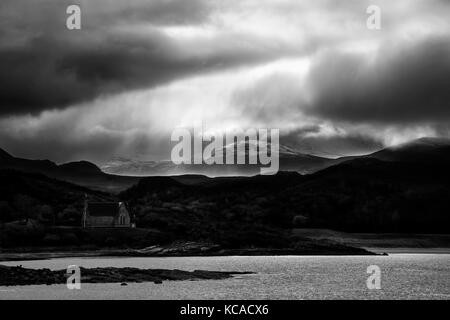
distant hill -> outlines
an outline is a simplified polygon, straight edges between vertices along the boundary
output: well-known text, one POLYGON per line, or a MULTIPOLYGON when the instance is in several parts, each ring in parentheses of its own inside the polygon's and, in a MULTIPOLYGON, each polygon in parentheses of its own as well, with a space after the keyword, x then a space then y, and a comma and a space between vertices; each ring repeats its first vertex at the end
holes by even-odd
MULTIPOLYGON (((113 192, 120 192, 137 183, 141 177, 150 176, 177 176, 177 180, 190 181, 194 183, 207 177, 255 176, 260 174, 260 165, 175 165, 170 161, 146 161, 121 158, 115 158, 103 165, 101 169, 94 164, 86 161, 71 162, 66 164, 58 165, 48 160, 32 160, 16 158, 0 148, 0 168, 7 168, 30 172, 41 173, 54 178, 71 182, 91 188, 113 192)), ((368 155, 345 157, 334 159, 325 158, 301 153, 285 145, 280 145, 279 157, 280 165, 279 171, 297 172, 303 174, 310 174, 350 160, 372 158, 385 161, 395 161, 417 163, 448 163, 450 159, 450 140, 438 138, 422 138, 398 146, 386 148, 368 155)), ((246 143, 246 154, 251 150, 256 150, 254 145, 246 143)), ((234 145, 230 145, 221 150, 223 154, 234 145)))
MULTIPOLYGON (((41 173, 54 178, 71 182, 91 188, 113 192, 123 191, 139 181, 140 177, 149 176, 179 176, 179 179, 186 180, 185 176, 190 176, 192 181, 197 180, 202 176, 216 177, 227 176, 252 176, 260 174, 260 165, 254 165, 175 165, 170 161, 145 161, 122 158, 116 158, 103 165, 101 169, 94 164, 87 161, 72 162, 60 165, 48 160, 32 160, 16 158, 0 148, 0 168, 20 170, 26 172, 41 173), (198 177, 193 180, 192 177, 198 177)), ((450 140, 437 138, 423 138, 401 145, 387 148, 368 155, 330 159, 301 153, 287 146, 280 145, 279 157, 280 165, 279 171, 289 171, 304 174, 314 173, 326 168, 351 160, 365 158, 373 158, 385 161, 395 161, 421 163, 448 163, 450 159, 450 140)), ((251 150, 255 150, 255 146, 246 144, 246 154, 251 150)), ((226 146, 222 152, 224 153, 233 146, 226 146)))
POLYGON ((0 147, 0 159, 9 159, 13 157, 8 153, 2 149, 0 147))
POLYGON ((450 139, 436 138, 422 138, 396 146, 387 148, 369 155, 370 157, 386 161, 419 162, 424 162, 429 163, 433 162, 444 163, 444 162, 449 163, 450 159, 450 139))
POLYGON ((86 161, 72 162, 60 165, 48 160, 31 160, 13 157, 4 151, 0 149, 0 169, 12 169, 25 172, 38 173, 57 179, 67 181, 87 187, 110 192, 119 192, 135 184, 139 179, 135 177, 126 177, 107 174, 101 171, 95 164, 86 161))
POLYGON ((71 162, 63 164, 58 166, 61 170, 69 172, 75 172, 85 174, 98 174, 102 172, 99 167, 92 163, 87 161, 79 161, 77 162, 71 162))
MULTIPOLYGON (((279 152, 279 171, 291 171, 303 174, 310 174, 340 163, 350 160, 361 158, 374 158, 386 161, 423 162, 450 162, 450 140, 439 138, 422 138, 397 146, 386 148, 368 155, 344 157, 333 159, 306 154, 299 152, 294 149, 284 145, 280 145, 279 152)), ((260 165, 208 165, 204 164, 200 165, 176 165, 169 161, 146 161, 120 157, 112 159, 100 167, 103 171, 112 174, 132 176, 169 176, 186 174, 205 175, 210 177, 231 176, 252 176, 260 174, 260 165)), ((255 152, 256 148, 255 144, 249 144, 247 141, 245 148, 247 157, 250 151, 255 152)), ((235 144, 224 147, 220 154, 222 156, 230 149, 237 146, 235 144)))
MULTIPOLYGON (((261 165, 240 164, 208 165, 204 164, 198 165, 176 165, 169 161, 146 161, 119 157, 115 157, 100 167, 104 172, 121 175, 134 176, 169 176, 186 174, 205 175, 210 177, 231 176, 252 176, 260 174, 261 165)), ((279 145, 279 171, 293 171, 305 174, 314 172, 327 167, 336 163, 336 159, 330 159, 301 153, 292 148, 284 145, 279 145)), ((250 152, 256 152, 256 142, 251 143, 245 142, 245 148, 246 160, 250 152)), ((223 148, 218 155, 223 157, 231 148, 236 147, 236 144, 231 144, 223 148)))
POLYGON ((415 232, 450 232, 450 170, 447 164, 440 162, 389 162, 371 158, 351 160, 328 168, 316 173, 310 177, 306 183, 294 192, 303 198, 300 202, 296 202, 298 210, 305 212, 317 222, 332 226, 337 229, 353 231, 360 230, 379 232, 415 232))

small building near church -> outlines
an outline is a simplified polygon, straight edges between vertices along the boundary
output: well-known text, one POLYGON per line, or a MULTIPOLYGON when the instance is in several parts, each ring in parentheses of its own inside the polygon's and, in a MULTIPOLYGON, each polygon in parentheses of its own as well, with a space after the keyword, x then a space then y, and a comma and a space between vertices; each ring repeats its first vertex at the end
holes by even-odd
POLYGON ((118 227, 116 228, 125 227, 135 227, 131 220, 131 217, 127 208, 124 202, 87 202, 86 200, 82 221, 82 226, 86 228, 93 227, 118 227))

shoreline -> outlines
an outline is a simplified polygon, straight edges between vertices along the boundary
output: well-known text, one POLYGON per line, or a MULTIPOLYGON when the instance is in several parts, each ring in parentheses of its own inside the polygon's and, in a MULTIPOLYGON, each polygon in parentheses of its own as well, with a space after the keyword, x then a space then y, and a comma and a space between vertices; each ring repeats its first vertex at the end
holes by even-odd
POLYGON ((450 254, 450 248, 446 247, 431 247, 427 248, 411 247, 363 247, 366 249, 376 253, 382 253, 384 252, 390 255, 391 254, 450 254))
MULTIPOLYGON (((234 254, 231 252, 223 252, 223 254, 190 254, 151 255, 139 254, 130 254, 128 250, 106 249, 91 251, 67 251, 37 252, 7 253, 0 253, 0 262, 22 261, 37 260, 41 260, 67 258, 91 258, 110 257, 121 258, 134 257, 139 258, 150 257, 202 257, 229 256, 310 256, 314 255, 319 256, 343 256, 356 255, 354 254, 333 254, 315 253, 307 254, 295 253, 285 254, 267 251, 265 254, 258 252, 258 254, 252 254, 249 252, 239 252, 242 254, 234 254)), ((373 253, 368 255, 379 256, 384 256, 392 254, 450 254, 450 248, 399 248, 363 248, 373 253)))
POLYGON ((128 250, 116 250, 79 251, 41 252, 11 253, 0 253, 0 262, 21 261, 54 259, 65 258, 92 258, 105 257, 126 258, 130 258, 134 257, 139 258, 144 258, 181 257, 206 257, 229 256, 345 256, 356 255, 379 256, 384 255, 381 253, 368 252, 367 254, 360 254, 350 253, 346 254, 340 253, 321 253, 317 252, 313 253, 299 253, 282 250, 281 251, 256 251, 234 250, 228 250, 221 252, 205 254, 146 254, 132 253, 128 250))
POLYGON ((126 257, 171 257, 204 256, 270 256, 293 255, 376 255, 378 254, 365 249, 336 243, 317 241, 304 241, 295 248, 265 248, 261 247, 233 248, 225 248, 217 244, 205 242, 181 241, 166 245, 155 245, 143 248, 136 249, 132 248, 105 248, 101 249, 87 248, 82 249, 73 247, 24 247, 0 251, 0 261, 31 260, 37 260, 67 257, 99 257, 103 256, 126 257))
POLYGON ((331 256, 368 255, 379 256, 391 254, 418 254, 422 253, 437 254, 450 254, 450 247, 444 247, 388 246, 366 246, 356 247, 354 246, 330 244, 317 246, 306 246, 298 248, 251 248, 229 249, 210 243, 188 242, 180 242, 162 246, 156 245, 140 249, 126 248, 107 248, 77 247, 23 247, 12 249, 0 249, 0 262, 13 261, 42 260, 75 257, 84 258, 107 257, 196 257, 233 256, 331 256))

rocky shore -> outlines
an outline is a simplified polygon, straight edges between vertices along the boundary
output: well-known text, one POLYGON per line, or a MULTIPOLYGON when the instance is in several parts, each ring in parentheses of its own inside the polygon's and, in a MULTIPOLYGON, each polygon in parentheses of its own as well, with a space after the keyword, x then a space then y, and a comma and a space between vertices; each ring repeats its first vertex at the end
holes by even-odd
MULTIPOLYGON (((158 269, 122 268, 106 267, 108 268, 91 268, 89 269, 80 267, 81 283, 120 283, 124 285, 129 282, 137 283, 144 282, 162 283, 162 281, 191 280, 217 280, 226 279, 239 274, 250 274, 253 272, 225 272, 198 270, 190 271, 158 269)), ((65 284, 69 275, 66 270, 34 269, 23 268, 22 266, 13 267, 0 265, 0 286, 46 285, 59 284, 65 284)))
POLYGON ((118 255, 131 256, 163 257, 168 256, 224 256, 237 255, 242 256, 271 255, 275 256, 280 255, 375 255, 375 253, 359 248, 343 245, 336 242, 328 241, 310 241, 304 240, 292 248, 238 248, 232 249, 228 248, 224 248, 218 245, 210 243, 192 242, 179 242, 164 246, 156 245, 141 249, 129 249, 122 252, 118 255))
POLYGON ((0 250, 0 261, 10 261, 33 260, 47 259, 69 257, 98 257, 102 256, 151 257, 173 257, 196 256, 251 256, 306 255, 377 255, 365 249, 341 244, 334 241, 303 240, 291 248, 257 248, 253 247, 247 248, 224 248, 220 245, 204 242, 179 241, 168 245, 155 245, 140 249, 126 248, 116 249, 112 248, 79 250, 81 248, 26 248, 12 252, 0 250))

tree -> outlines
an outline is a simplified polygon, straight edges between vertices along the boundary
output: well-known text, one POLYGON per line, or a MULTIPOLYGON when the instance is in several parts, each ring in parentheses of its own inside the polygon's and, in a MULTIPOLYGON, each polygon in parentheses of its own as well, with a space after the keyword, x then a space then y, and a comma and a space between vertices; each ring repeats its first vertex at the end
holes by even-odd
POLYGON ((0 221, 5 222, 14 220, 14 216, 12 208, 10 207, 8 202, 6 201, 0 201, 0 221))
POLYGON ((59 220, 63 223, 61 224, 74 225, 79 225, 81 220, 81 212, 72 206, 71 205, 67 207, 59 214, 59 220))
POLYGON ((308 224, 309 220, 308 217, 301 215, 295 215, 293 219, 293 225, 296 227, 304 227, 308 224))
POLYGON ((38 216, 39 220, 45 223, 50 223, 55 224, 55 218, 53 208, 48 205, 42 205, 38 207, 38 216))
POLYGON ((26 219, 28 221, 29 218, 34 218, 36 214, 35 209, 36 200, 31 197, 21 194, 19 194, 14 197, 14 206, 19 212, 21 217, 26 219))

